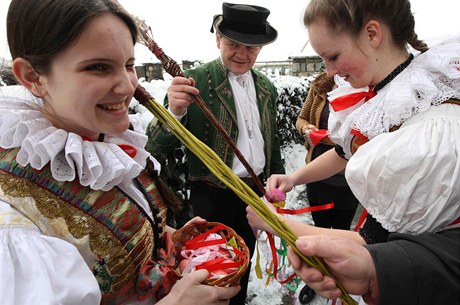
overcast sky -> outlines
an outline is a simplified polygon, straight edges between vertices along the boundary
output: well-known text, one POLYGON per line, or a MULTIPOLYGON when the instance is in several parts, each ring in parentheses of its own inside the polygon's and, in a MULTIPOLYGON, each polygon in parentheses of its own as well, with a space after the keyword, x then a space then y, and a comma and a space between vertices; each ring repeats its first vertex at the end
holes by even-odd
MULTIPOLYGON (((213 16, 222 12, 222 0, 167 0, 163 1, 145 0, 119 0, 130 12, 147 21, 153 31, 154 38, 163 50, 174 59, 179 62, 184 59, 208 61, 218 56, 214 35, 210 31, 213 16)), ((267 20, 278 30, 278 39, 273 43, 264 47, 259 56, 259 61, 280 60, 287 60, 289 56, 306 55, 314 54, 309 45, 301 52, 308 40, 306 31, 302 22, 302 15, 308 0, 253 0, 241 1, 236 0, 227 2, 236 3, 246 3, 267 7, 271 12, 267 20)), ((416 31, 420 38, 436 42, 438 37, 442 37, 460 34, 459 18, 460 6, 460 0, 439 0, 435 1, 421 0, 412 0, 411 3, 416 22, 416 31)), ((6 41, 5 21, 9 0, 0 0, 0 19, 3 20, 0 27, 0 57, 10 57, 6 41)), ((151 54, 145 47, 136 47, 136 56, 139 63, 154 60, 151 54)))

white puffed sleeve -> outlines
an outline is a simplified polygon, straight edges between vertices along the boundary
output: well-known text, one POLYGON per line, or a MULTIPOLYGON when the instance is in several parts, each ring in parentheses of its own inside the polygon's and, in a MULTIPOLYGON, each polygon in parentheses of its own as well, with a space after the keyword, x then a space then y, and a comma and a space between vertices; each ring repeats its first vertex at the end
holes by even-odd
POLYGON ((101 294, 97 281, 75 247, 69 243, 60 239, 42 235, 32 222, 4 202, 0 200, 0 294, 1 304, 10 305, 39 304, 43 305, 62 304, 86 304, 90 305, 100 304, 101 294))
POLYGON ((361 147, 349 161, 346 170, 346 178, 354 194, 368 211, 373 216, 390 232, 414 233, 435 232, 445 228, 460 216, 460 105, 444 104, 439 106, 434 106, 406 121, 399 130, 377 136, 361 147))

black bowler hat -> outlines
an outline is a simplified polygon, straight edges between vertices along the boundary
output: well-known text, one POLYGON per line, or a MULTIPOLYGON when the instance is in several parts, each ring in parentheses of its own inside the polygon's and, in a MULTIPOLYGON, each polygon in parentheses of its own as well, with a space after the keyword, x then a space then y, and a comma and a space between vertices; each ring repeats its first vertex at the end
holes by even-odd
MULTIPOLYGON (((214 15, 213 25, 220 34, 229 39, 244 45, 253 46, 262 46, 270 43, 276 40, 277 36, 277 32, 266 20, 270 12, 268 9, 259 6, 240 4, 233 4, 224 2, 222 6, 223 15, 214 15)), ((211 28, 211 32, 213 32, 213 28, 211 28)))

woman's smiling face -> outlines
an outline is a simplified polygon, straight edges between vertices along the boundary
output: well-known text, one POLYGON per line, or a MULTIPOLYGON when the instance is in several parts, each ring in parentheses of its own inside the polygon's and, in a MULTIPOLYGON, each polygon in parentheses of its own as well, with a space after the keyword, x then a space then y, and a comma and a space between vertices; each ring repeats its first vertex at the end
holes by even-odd
POLYGON ((107 13, 94 18, 87 25, 77 40, 52 60, 51 72, 40 76, 42 87, 41 94, 45 102, 44 110, 46 115, 56 127, 87 137, 94 140, 101 133, 117 135, 129 128, 128 107, 138 82, 134 66, 134 47, 131 33, 125 23, 118 17, 107 13))

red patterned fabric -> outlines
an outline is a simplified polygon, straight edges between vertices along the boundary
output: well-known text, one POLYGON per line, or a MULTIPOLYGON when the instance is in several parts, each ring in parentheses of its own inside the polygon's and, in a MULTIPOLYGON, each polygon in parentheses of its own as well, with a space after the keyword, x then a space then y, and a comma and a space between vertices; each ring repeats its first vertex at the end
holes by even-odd
POLYGON ((171 270, 175 265, 175 252, 174 245, 169 235, 165 231, 164 236, 164 240, 165 244, 164 247, 160 248, 157 260, 149 259, 145 265, 140 268, 136 288, 138 295, 138 300, 143 300, 149 297, 155 292, 157 301, 167 295, 177 280, 174 274, 171 270))
MULTIPOLYGON (((135 298, 142 300, 156 293, 157 300, 169 292, 176 280, 169 268, 174 262, 174 248, 170 236, 163 234, 157 257, 153 255, 154 243, 152 225, 136 203, 117 187, 105 192, 92 190, 79 184, 78 179, 71 182, 60 182, 53 179, 49 164, 39 171, 28 166, 22 167, 15 160, 18 149, 0 149, 0 178, 7 178, 16 182, 14 192, 27 194, 36 200, 36 210, 30 211, 43 216, 36 224, 44 234, 67 240, 79 240, 83 237, 88 240, 86 245, 76 245, 78 250, 90 251, 95 259, 86 261, 97 280, 102 294, 101 304, 123 304, 135 298), (67 224, 69 231, 57 231, 49 224, 59 217, 67 224), (52 209, 49 202, 53 203, 52 209), (73 238, 68 238, 70 233, 73 238)), ((160 228, 164 227, 166 219, 166 207, 153 181, 145 171, 137 179, 159 209, 161 216, 160 228)), ((19 196, 11 192, 11 196, 19 196)))

